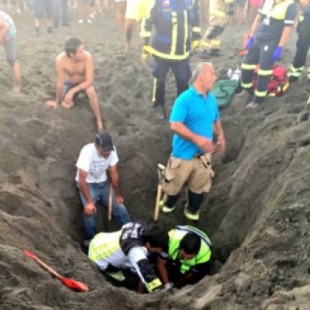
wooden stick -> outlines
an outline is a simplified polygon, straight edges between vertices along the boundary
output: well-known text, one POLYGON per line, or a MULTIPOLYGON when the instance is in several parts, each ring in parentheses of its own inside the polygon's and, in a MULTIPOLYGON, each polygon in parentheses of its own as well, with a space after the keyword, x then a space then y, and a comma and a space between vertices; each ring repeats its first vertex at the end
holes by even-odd
POLYGON ((109 194, 108 209, 108 221, 109 223, 112 219, 112 211, 113 203, 112 205, 113 192, 113 188, 111 182, 109 185, 109 194))

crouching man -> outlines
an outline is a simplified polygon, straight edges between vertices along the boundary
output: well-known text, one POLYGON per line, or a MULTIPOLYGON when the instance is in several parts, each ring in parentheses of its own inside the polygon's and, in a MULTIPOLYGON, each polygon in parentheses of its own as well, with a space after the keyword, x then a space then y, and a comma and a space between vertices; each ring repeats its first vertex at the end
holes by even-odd
POLYGON ((47 100, 46 105, 55 109, 60 103, 65 108, 69 109, 73 107, 74 103, 74 99, 79 92, 84 91, 88 96, 91 108, 95 116, 97 124, 98 131, 103 130, 103 125, 97 94, 93 84, 94 76, 94 72, 92 55, 88 52, 84 50, 84 46, 80 39, 75 37, 71 37, 65 40, 65 51, 58 55, 56 59, 56 100, 47 100))
MULTIPOLYGON (((88 255, 90 260, 96 264, 100 270, 105 271, 108 273, 117 270, 133 270, 139 278, 141 282, 148 292, 152 292, 162 286, 162 283, 156 274, 152 264, 149 261, 147 257, 148 253, 160 253, 168 248, 168 233, 156 225, 148 227, 138 223, 131 222, 123 226, 121 230, 113 233, 99 233, 90 242, 88 255)), ((139 291, 142 292, 141 285, 139 291)))
POLYGON ((186 225, 188 226, 177 226, 173 229, 169 231, 169 241, 168 254, 162 253, 158 256, 157 265, 158 270, 165 289, 168 289, 173 287, 180 288, 188 284, 194 284, 203 278, 209 270, 209 261, 211 257, 211 242, 207 235, 202 231, 194 227, 186 225))

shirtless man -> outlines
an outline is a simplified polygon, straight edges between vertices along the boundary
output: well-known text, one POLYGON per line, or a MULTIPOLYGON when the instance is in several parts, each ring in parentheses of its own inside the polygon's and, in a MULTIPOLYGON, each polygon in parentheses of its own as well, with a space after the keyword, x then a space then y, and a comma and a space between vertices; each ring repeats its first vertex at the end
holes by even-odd
POLYGON ((45 103, 48 107, 56 108, 60 102, 64 108, 70 109, 74 104, 74 97, 81 91, 85 91, 89 99, 90 105, 92 110, 95 115, 98 129, 99 131, 103 129, 103 125, 97 95, 93 83, 93 77, 94 73, 92 56, 89 52, 85 51, 82 42, 77 37, 71 37, 65 40, 65 51, 58 55, 56 59, 56 72, 57 76, 56 87, 56 101, 49 100, 45 103))

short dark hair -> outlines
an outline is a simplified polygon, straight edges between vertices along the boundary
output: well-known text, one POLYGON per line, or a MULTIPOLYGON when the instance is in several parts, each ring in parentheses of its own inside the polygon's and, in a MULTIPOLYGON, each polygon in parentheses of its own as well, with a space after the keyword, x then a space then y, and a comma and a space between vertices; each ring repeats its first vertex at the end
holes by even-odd
POLYGON ((143 238, 144 243, 149 242, 150 246, 153 247, 158 247, 163 249, 163 251, 167 251, 168 250, 168 246, 169 240, 168 231, 164 229, 164 228, 157 224, 153 224, 144 228, 144 229, 142 234, 143 238))
POLYGON ((65 47, 64 49, 67 56, 70 57, 71 54, 75 54, 78 48, 82 43, 82 42, 79 38, 75 37, 70 37, 65 40, 65 47))
POLYGON ((182 239, 180 243, 180 249, 183 249, 186 254, 198 254, 199 251, 201 246, 201 238, 197 235, 193 233, 187 233, 182 239))

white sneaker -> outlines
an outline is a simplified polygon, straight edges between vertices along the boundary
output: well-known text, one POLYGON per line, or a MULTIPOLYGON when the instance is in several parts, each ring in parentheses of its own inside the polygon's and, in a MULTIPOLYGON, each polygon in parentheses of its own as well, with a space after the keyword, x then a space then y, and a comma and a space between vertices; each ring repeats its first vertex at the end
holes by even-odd
POLYGON ((90 19, 88 19, 87 22, 89 24, 93 23, 94 22, 90 19))
POLYGON ((254 102, 255 101, 251 101, 250 103, 246 105, 246 109, 247 108, 255 109, 259 107, 259 104, 254 102))
POLYGON ((84 22, 84 20, 83 19, 79 19, 78 22, 79 24, 83 24, 84 22))

